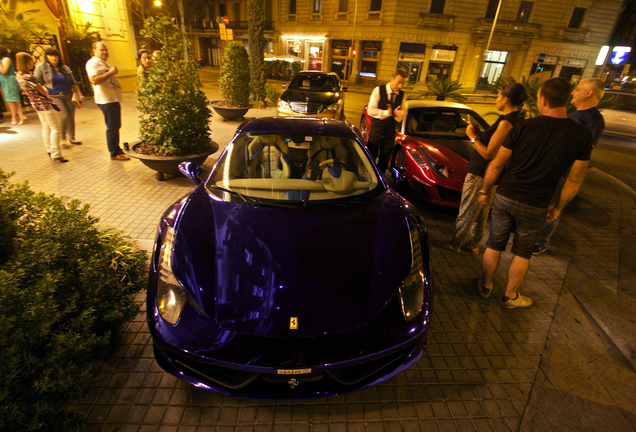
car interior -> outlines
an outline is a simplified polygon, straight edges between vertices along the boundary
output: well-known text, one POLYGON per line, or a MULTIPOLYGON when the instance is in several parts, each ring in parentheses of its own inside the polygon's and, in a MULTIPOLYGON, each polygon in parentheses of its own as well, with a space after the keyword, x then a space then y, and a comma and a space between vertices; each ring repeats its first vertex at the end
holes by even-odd
POLYGON ((456 109, 444 109, 416 108, 409 110, 406 122, 406 130, 407 134, 445 136, 463 139, 467 139, 465 130, 471 120, 476 125, 483 131, 484 125, 468 112, 466 112, 456 109))
POLYGON ((214 185, 234 190, 245 196, 283 200, 311 200, 328 199, 362 193, 377 187, 378 181, 370 161, 358 143, 349 138, 320 135, 290 134, 271 134, 255 135, 246 133, 239 137, 230 145, 217 165, 207 185, 214 185))

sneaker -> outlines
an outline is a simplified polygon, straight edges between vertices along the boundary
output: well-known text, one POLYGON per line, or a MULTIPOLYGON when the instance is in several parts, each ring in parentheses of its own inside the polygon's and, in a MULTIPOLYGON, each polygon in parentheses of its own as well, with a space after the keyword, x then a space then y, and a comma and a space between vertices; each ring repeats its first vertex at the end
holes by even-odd
POLYGON ((532 253, 534 255, 539 255, 547 250, 547 248, 546 246, 542 246, 535 244, 532 253))
POLYGON ((460 253, 461 251, 461 250, 458 246, 457 248, 452 246, 449 242, 440 242, 439 245, 441 248, 455 252, 460 253))
POLYGON ((477 282, 479 294, 480 294, 482 298, 487 299, 491 295, 494 285, 489 288, 487 288, 483 285, 482 280, 483 279, 478 279, 477 282))
POLYGON ((517 296, 514 300, 504 295, 502 298, 502 306, 507 309, 512 309, 522 307, 530 307, 533 303, 531 299, 518 293, 517 292, 517 296))

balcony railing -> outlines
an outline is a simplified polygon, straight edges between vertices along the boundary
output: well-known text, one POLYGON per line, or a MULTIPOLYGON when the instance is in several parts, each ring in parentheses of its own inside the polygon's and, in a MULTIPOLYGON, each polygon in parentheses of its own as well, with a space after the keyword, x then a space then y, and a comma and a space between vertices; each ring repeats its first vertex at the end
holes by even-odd
POLYGON ((453 26, 455 16, 450 15, 431 13, 420 13, 420 15, 417 24, 417 28, 435 27, 440 28, 449 28, 453 26))
POLYGON ((559 31, 559 35, 561 40, 565 41, 583 43, 589 43, 590 29, 586 28, 581 28, 577 29, 573 28, 564 28, 559 31))
MULTIPOLYGON (((219 24, 215 21, 201 20, 190 22, 190 24, 192 29, 197 30, 219 30, 219 24)), ((230 21, 226 26, 226 28, 234 30, 248 30, 248 21, 230 21)), ((274 26, 274 21, 264 21, 264 30, 269 31, 273 31, 275 27, 274 26)))
MULTIPOLYGON (((498 20, 495 27, 495 32, 500 33, 514 34, 532 37, 534 38, 538 37, 541 26, 540 24, 512 21, 498 20)), ((482 18, 478 20, 476 31, 481 32, 490 31, 493 24, 493 18, 482 18)))

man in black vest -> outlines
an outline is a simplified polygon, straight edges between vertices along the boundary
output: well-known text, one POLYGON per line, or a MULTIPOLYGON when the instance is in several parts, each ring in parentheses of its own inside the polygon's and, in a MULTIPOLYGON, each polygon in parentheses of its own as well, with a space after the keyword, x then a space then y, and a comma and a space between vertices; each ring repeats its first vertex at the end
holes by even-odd
POLYGON ((371 154, 374 159, 378 156, 378 168, 383 175, 388 166, 395 139, 396 126, 398 122, 402 121, 405 111, 400 109, 404 99, 404 93, 401 89, 407 76, 406 72, 401 69, 397 69, 392 75, 389 83, 383 86, 379 86, 374 89, 371 95, 368 106, 367 112, 371 117, 371 124, 368 139, 368 147, 371 154))

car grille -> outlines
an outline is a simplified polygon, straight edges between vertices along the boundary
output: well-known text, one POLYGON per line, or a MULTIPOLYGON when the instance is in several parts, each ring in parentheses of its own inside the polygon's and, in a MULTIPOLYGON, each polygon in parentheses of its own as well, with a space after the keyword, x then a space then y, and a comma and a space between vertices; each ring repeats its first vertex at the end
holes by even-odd
POLYGON ((180 371, 225 390, 230 394, 237 394, 253 396, 277 394, 282 395, 311 397, 326 393, 345 393, 353 391, 385 375, 405 362, 409 355, 413 355, 417 350, 417 346, 411 346, 386 356, 360 364, 326 371, 319 371, 308 374, 296 375, 282 375, 255 373, 235 370, 212 365, 170 351, 157 356, 158 352, 155 345, 155 355, 161 365, 163 356, 167 355, 180 371), (293 378, 294 384, 290 385, 293 378))
POLYGON ((322 108, 322 104, 318 103, 304 102, 303 103, 299 102, 291 102, 290 105, 292 110, 299 113, 308 114, 316 114, 321 112, 322 108))
POLYGON ((437 185, 437 190, 441 200, 444 201, 461 202, 461 198, 462 192, 457 190, 447 188, 437 185))

